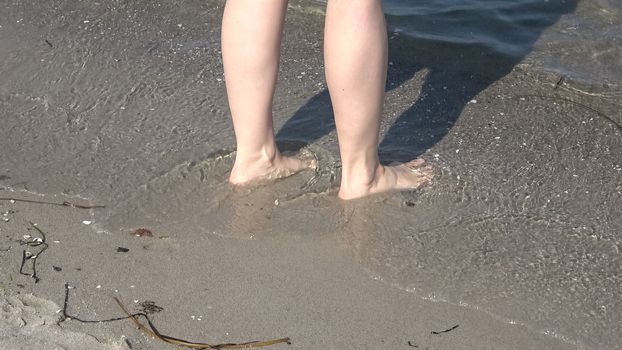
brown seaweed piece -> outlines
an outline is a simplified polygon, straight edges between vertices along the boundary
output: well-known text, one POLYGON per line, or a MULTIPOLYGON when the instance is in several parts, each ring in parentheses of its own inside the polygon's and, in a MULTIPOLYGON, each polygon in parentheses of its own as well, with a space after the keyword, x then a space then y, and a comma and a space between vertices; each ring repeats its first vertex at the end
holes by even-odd
POLYGON ((137 237, 153 237, 153 233, 149 230, 144 228, 139 228, 134 231, 131 234, 137 237))
POLYGON ((67 310, 69 302, 69 284, 65 283, 65 297, 62 311, 63 321, 67 319, 72 319, 82 323, 104 323, 130 319, 136 326, 140 330, 144 333, 171 345, 180 346, 195 349, 244 349, 264 347, 285 343, 291 344, 289 337, 265 341, 255 341, 237 344, 233 343, 219 344, 211 345, 206 343, 192 342, 161 334, 154 325, 147 314, 143 312, 135 313, 131 314, 118 298, 113 297, 126 316, 113 318, 104 320, 85 320, 68 314, 67 310), (147 322, 146 326, 138 320, 138 317, 143 317, 147 322))

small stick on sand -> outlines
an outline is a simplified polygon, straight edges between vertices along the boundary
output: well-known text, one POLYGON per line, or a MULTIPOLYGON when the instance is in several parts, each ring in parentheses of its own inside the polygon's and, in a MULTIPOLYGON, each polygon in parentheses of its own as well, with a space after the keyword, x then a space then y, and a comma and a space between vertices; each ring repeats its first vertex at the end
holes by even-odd
POLYGON ((88 206, 80 205, 65 201, 65 202, 61 203, 44 201, 24 199, 4 197, 0 197, 0 201, 10 201, 30 203, 50 205, 70 207, 80 209, 96 209, 105 208, 105 206, 100 205, 88 206))

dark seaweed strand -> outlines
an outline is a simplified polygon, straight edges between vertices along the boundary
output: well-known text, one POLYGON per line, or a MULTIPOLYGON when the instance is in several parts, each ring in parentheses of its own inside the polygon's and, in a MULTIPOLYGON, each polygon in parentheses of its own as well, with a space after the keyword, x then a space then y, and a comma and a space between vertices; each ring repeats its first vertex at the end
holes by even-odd
POLYGON ((7 197, 0 197, 0 201, 12 201, 28 203, 41 204, 47 205, 62 206, 75 208, 80 209, 99 209, 106 207, 102 205, 96 205, 90 206, 80 205, 66 201, 61 203, 44 201, 24 199, 15 198, 7 197))
POLYGON ((29 247, 42 247, 37 253, 30 256, 26 256, 26 249, 23 250, 22 255, 22 259, 20 267, 20 274, 32 277, 35 281, 35 283, 39 283, 40 279, 37 275, 36 269, 36 265, 38 257, 46 250, 47 250, 49 246, 46 242, 47 238, 43 230, 36 226, 34 223, 30 222, 31 226, 42 235, 41 241, 27 241, 21 240, 19 241, 20 245, 25 245, 29 247), (24 272, 24 267, 27 260, 32 260, 32 273, 29 274, 24 272))
POLYGON ((122 310, 126 313, 126 316, 100 320, 85 320, 67 313, 69 298, 69 284, 65 283, 65 294, 62 312, 62 321, 70 319, 83 323, 102 323, 119 321, 128 319, 134 322, 139 329, 150 331, 158 339, 169 344, 197 349, 228 349, 253 348, 284 343, 290 344, 290 338, 284 338, 266 342, 256 341, 238 344, 232 343, 212 345, 201 343, 192 342, 165 335, 159 332, 146 313, 136 313, 130 314, 120 301, 115 297, 114 299, 122 310), (137 317, 143 317, 147 322, 149 328, 147 328, 137 320, 137 317))
POLYGON ((26 273, 23 271, 25 266, 26 262, 28 259, 26 255, 26 250, 23 250, 22 255, 22 259, 21 261, 19 273, 22 275, 28 276, 34 278, 36 283, 38 282, 38 278, 33 274, 35 273, 26 273))
POLYGON ((431 334, 437 335, 450 332, 459 327, 459 325, 456 325, 448 329, 441 331, 432 331, 431 334))
POLYGON ((70 288, 68 282, 65 285, 65 294, 62 312, 63 321, 67 319, 75 320, 82 323, 100 323, 111 322, 129 319, 132 316, 127 316, 108 319, 100 320, 85 320, 73 315, 69 315, 67 312, 69 300, 69 290, 70 288))

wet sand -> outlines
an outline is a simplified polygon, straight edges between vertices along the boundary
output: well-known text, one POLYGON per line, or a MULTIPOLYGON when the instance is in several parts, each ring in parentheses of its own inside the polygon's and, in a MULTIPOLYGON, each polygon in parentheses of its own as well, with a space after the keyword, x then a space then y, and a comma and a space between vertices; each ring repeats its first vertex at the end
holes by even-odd
MULTIPOLYGON (((483 63, 468 60, 442 70, 420 64, 457 53, 452 48, 418 45, 417 54, 393 55, 383 131, 383 159, 387 161, 422 154, 436 169, 435 181, 424 189, 343 204, 334 195, 339 176, 336 139, 326 98, 321 53, 322 12, 293 2, 287 21, 281 72, 275 107, 275 123, 285 148, 314 152, 321 163, 317 172, 300 174, 267 187, 235 191, 225 184, 234 142, 227 111, 218 40, 222 1, 80 3, 53 1, 44 3, 24 2, 1 5, 0 20, 0 197, 106 206, 87 209, 0 200, 0 285, 3 317, 0 322, 0 348, 28 349, 15 334, 39 334, 46 347, 64 340, 66 347, 79 349, 85 338, 111 349, 166 349, 171 347, 141 334, 127 321, 92 324, 60 319, 49 310, 63 305, 65 283, 72 285, 69 313, 88 320, 122 316, 111 296, 117 296, 135 311, 141 302, 152 301, 164 309, 152 318, 162 333, 190 340, 223 343, 290 337, 293 344, 274 348, 394 349, 405 348, 455 349, 619 349, 622 276, 620 270, 622 183, 622 145, 618 93, 607 86, 584 86, 520 63, 493 73, 472 68, 483 63), (39 282, 19 273, 24 235, 37 236, 29 221, 46 231, 49 248, 37 260, 39 282), (15 321, 21 312, 47 321, 24 326, 15 321), (136 237, 129 234, 141 226, 150 229, 155 237, 136 237), (423 139, 416 147, 404 147, 402 140, 423 139), (431 334, 457 326, 448 333, 431 334)), ((391 47, 410 53, 416 45, 399 36, 392 36, 391 47)))

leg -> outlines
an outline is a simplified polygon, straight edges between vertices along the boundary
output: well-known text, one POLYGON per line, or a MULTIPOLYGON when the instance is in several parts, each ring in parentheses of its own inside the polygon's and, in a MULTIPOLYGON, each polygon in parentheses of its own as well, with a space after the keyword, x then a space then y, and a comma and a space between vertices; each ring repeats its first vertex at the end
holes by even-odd
POLYGON ((327 81, 334 109, 342 163, 342 178, 339 197, 343 199, 351 199, 385 191, 415 188, 430 180, 432 175, 431 169, 423 164, 423 160, 419 159, 408 163, 389 167, 380 165, 378 157, 378 142, 387 68, 387 34, 381 0, 328 0, 325 34, 325 53, 327 81))
POLYGON ((231 173, 229 181, 234 184, 242 184, 256 179, 288 176, 310 165, 295 158, 283 157, 277 148, 274 135, 272 116, 272 101, 276 83, 284 18, 287 6, 287 0, 227 0, 225 8, 222 27, 222 51, 227 91, 237 144, 236 160, 231 173))

